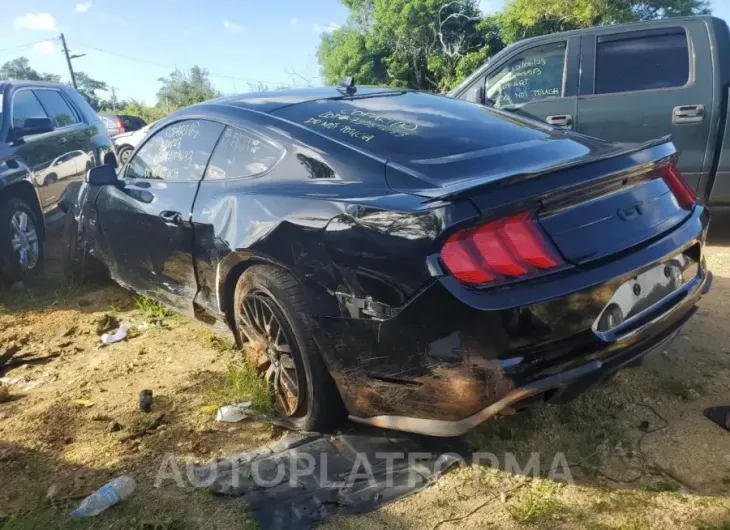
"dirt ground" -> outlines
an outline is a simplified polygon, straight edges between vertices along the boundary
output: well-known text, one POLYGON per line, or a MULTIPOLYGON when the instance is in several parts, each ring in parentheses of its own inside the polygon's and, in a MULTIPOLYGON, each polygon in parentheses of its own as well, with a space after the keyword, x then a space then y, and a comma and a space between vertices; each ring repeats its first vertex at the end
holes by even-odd
MULTIPOLYGON (((185 462, 204 462, 275 440, 284 434, 281 429, 259 422, 224 424, 214 421, 214 412, 226 395, 221 393, 236 357, 226 341, 196 322, 171 315, 113 284, 73 289, 57 277, 58 265, 51 254, 45 276, 24 291, 0 294, 0 352, 13 343, 20 348, 14 358, 50 356, 40 362, 9 367, 3 374, 10 397, 0 404, 0 528, 255 528, 244 502, 167 481, 157 488, 154 482, 167 453, 185 462), (122 473, 134 476, 139 487, 131 498, 92 520, 77 522, 68 517, 81 498, 122 473), (133 332, 126 341, 100 348, 99 332, 125 322, 133 332), (138 395, 143 388, 155 392, 152 413, 139 412, 138 395), (155 422, 161 424, 144 436, 124 441, 155 422), (137 326, 155 321, 155 325, 142 331, 137 326)), ((563 407, 542 406, 518 415, 494 419, 465 437, 475 451, 492 453, 499 461, 497 467, 467 466, 449 472, 436 485, 374 513, 358 517, 338 515, 325 522, 326 528, 606 528, 629 529, 670 528, 730 529, 730 434, 707 420, 702 413, 705 407, 730 403, 730 240, 721 233, 708 250, 708 260, 715 277, 712 292, 702 300, 699 312, 668 350, 648 358, 642 367, 625 370, 606 385, 563 407), (524 470, 538 459, 543 478, 529 479, 511 471, 510 460, 524 470)))

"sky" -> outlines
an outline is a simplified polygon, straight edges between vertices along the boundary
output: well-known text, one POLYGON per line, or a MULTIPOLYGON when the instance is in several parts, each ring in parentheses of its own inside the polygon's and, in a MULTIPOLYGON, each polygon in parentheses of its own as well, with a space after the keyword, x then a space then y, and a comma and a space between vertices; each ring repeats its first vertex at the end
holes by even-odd
MULTIPOLYGON (((20 1, 0 0, 4 5, 0 22, 0 64, 20 56, 26 56, 35 70, 62 75, 62 82, 70 79, 58 37, 63 31, 71 54, 86 54, 73 60, 74 70, 83 72, 114 87, 118 98, 132 98, 153 105, 160 85, 158 78, 166 76, 176 68, 186 69, 196 64, 208 70, 217 89, 225 93, 250 91, 259 82, 272 86, 283 84, 320 84, 316 52, 322 32, 330 32, 346 22, 348 12, 338 0, 28 0, 20 1)), ((711 0, 714 14, 730 22, 730 0, 711 0)), ((480 0, 483 11, 492 12, 501 8, 504 0, 480 0)))

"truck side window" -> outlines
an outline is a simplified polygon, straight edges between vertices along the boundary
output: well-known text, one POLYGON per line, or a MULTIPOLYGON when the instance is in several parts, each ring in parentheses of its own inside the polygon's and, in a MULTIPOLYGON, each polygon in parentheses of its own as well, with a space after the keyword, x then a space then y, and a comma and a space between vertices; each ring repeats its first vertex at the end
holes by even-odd
POLYGON ((486 83, 486 95, 497 108, 514 105, 519 105, 532 101, 553 97, 561 97, 563 93, 566 49, 568 44, 564 41, 547 44, 526 50, 511 59, 498 70, 487 76, 486 83))
POLYGON ((604 94, 659 89, 684 86, 689 80, 690 70, 690 61, 687 36, 682 28, 673 28, 669 30, 659 30, 648 32, 641 32, 641 36, 632 36, 631 33, 599 37, 596 46, 595 94, 604 94))

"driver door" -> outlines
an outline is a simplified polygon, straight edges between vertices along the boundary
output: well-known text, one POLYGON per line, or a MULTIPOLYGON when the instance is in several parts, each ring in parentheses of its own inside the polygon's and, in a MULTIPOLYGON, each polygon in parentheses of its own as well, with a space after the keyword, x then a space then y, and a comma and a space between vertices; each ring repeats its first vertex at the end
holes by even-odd
POLYGON ((193 231, 190 217, 198 187, 213 149, 224 128, 222 124, 204 120, 183 120, 171 124, 152 135, 123 169, 124 173, 117 186, 106 186, 101 189, 96 201, 97 245, 113 277, 134 290, 174 307, 183 313, 192 314, 192 301, 198 288, 193 263, 193 231))
POLYGON ((486 74, 457 97, 474 101, 476 90, 483 87, 488 102, 496 108, 506 110, 543 121, 555 126, 566 129, 574 129, 577 119, 578 74, 580 55, 580 37, 567 39, 563 38, 553 39, 542 39, 538 45, 534 43, 516 47, 513 51, 499 60, 487 70, 486 74))

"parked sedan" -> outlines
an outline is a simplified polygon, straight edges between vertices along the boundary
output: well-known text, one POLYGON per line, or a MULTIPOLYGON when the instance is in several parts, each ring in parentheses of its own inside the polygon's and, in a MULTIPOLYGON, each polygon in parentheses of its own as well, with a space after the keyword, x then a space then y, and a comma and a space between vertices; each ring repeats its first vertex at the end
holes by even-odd
POLYGON ((77 276, 99 261, 118 282, 205 322, 225 324, 268 382, 278 408, 294 428, 319 429, 346 414, 353 420, 377 426, 440 436, 457 436, 491 417, 543 400, 563 403, 672 340, 712 281, 702 252, 710 217, 676 169, 676 150, 667 138, 640 145, 613 145, 472 103, 405 90, 345 87, 246 94, 207 102, 173 113, 148 135, 118 176, 112 167, 92 168, 86 182, 68 190, 63 202, 67 211, 68 263, 77 276))
POLYGON ((114 145, 117 153, 117 156, 121 164, 126 164, 135 148, 139 145, 156 121, 153 123, 145 126, 133 132, 124 133, 113 138, 114 145))

